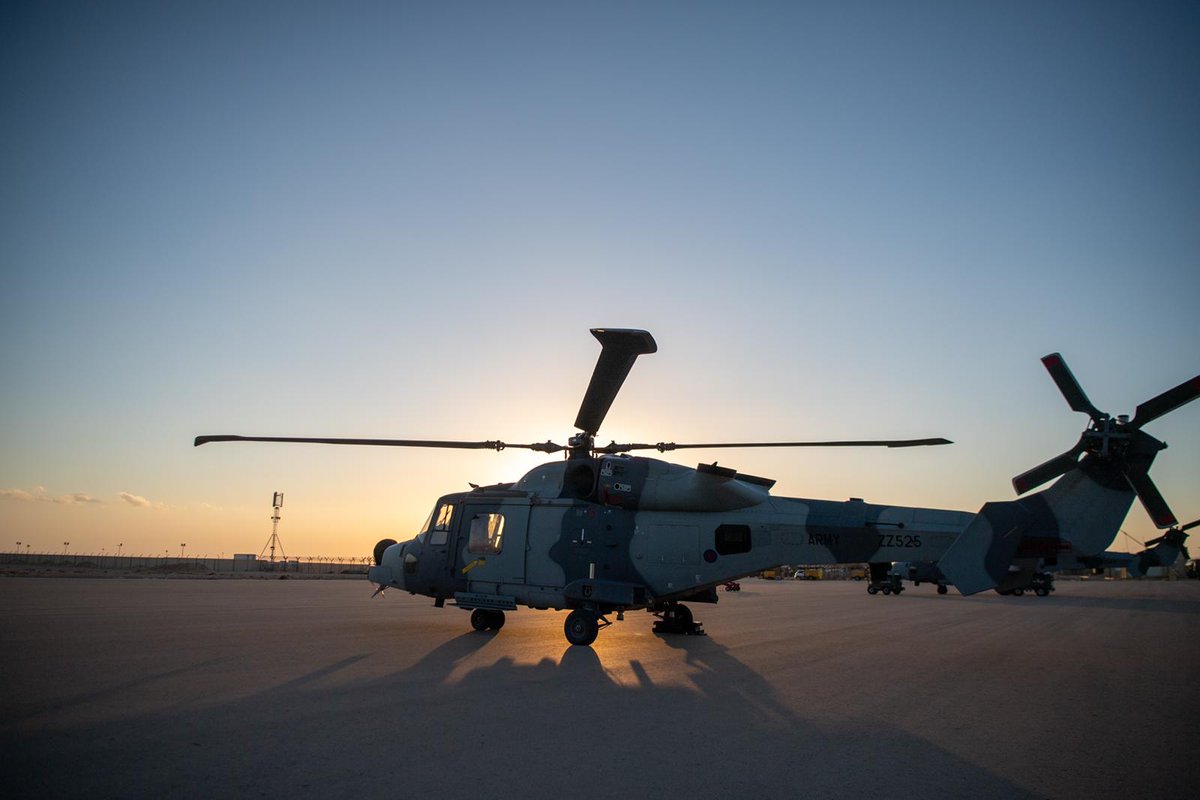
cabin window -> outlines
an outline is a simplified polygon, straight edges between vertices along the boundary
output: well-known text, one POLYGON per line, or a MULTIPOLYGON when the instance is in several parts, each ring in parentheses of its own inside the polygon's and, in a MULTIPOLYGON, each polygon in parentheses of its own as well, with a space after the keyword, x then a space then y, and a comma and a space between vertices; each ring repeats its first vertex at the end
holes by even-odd
POLYGON ((743 525, 722 524, 715 531, 715 548, 720 555, 728 555, 749 552, 751 548, 751 532, 749 526, 743 525))
POLYGON ((431 516, 429 544, 434 545, 444 545, 447 540, 448 532, 452 519, 454 506, 450 503, 444 503, 438 507, 431 516))
POLYGON ((477 514, 471 522, 468 544, 469 553, 479 555, 497 554, 501 552, 504 521, 503 514, 477 514))

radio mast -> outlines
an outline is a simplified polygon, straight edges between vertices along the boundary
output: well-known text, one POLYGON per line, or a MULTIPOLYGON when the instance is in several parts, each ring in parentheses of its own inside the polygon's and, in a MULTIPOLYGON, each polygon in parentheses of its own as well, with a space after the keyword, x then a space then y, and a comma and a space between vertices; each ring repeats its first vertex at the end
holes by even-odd
POLYGON ((283 492, 274 492, 272 501, 273 513, 271 518, 273 523, 272 528, 272 533, 270 538, 260 554, 259 557, 260 560, 269 548, 270 553, 269 560, 273 565, 275 561, 275 550, 278 545, 281 557, 286 561, 286 555, 283 549, 282 543, 278 536, 277 531, 278 524, 280 520, 280 513, 283 503, 283 492))

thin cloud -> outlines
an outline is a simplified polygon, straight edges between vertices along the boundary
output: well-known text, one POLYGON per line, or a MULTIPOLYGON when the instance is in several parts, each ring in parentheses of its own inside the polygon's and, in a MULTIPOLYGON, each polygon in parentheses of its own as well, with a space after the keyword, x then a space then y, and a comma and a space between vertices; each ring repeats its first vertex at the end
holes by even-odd
POLYGON ((149 500, 143 497, 126 492, 120 492, 118 496, 127 503, 136 507, 150 508, 153 504, 149 500))
POLYGON ((46 494, 45 487, 37 486, 32 492, 15 488, 0 489, 0 496, 23 502, 42 502, 66 505, 75 504, 98 504, 104 501, 82 492, 78 492, 56 496, 46 494))

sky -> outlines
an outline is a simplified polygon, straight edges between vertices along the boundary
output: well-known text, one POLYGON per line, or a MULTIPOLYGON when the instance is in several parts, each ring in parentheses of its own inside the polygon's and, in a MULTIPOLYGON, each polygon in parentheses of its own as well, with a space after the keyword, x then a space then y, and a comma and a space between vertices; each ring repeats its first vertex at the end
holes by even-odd
MULTIPOLYGON (((261 551, 271 534, 271 494, 286 493, 279 533, 287 555, 364 556, 379 538, 410 538, 440 494, 516 478, 548 457, 534 453, 250 444, 191 445, 199 433, 566 442, 599 349, 590 326, 649 329, 660 349, 637 363, 597 438, 659 442, 948 437, 954 446, 911 450, 682 451, 670 461, 719 463, 778 480, 773 494, 968 510, 1013 497, 1011 477, 1074 445, 1087 418, 1069 410, 1038 359, 1060 351, 1097 407, 1117 415, 1200 372, 1200 9, 1191 2, 757 2, 3 3, 0 23, 0 535, 38 551, 218 554, 261 551)), ((1182 522, 1200 517, 1200 402, 1153 422, 1146 430, 1168 443, 1151 474, 1182 522)), ((1136 503, 1115 546, 1135 550, 1155 529, 1136 503)))

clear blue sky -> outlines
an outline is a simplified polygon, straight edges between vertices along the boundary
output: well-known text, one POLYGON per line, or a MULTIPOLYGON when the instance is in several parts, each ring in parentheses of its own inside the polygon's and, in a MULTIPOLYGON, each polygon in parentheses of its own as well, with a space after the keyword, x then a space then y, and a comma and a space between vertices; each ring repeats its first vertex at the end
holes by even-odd
MULTIPOLYGON (((8 3, 0 11, 0 534, 38 547, 159 552, 189 541, 189 552, 257 552, 268 537, 270 493, 287 493, 281 534, 291 553, 361 554, 382 536, 407 537, 439 494, 480 482, 515 479, 540 458, 526 454, 189 444, 198 433, 565 440, 598 350, 588 326, 646 327, 661 349, 638 364, 600 437, 654 441, 947 436, 957 445, 923 451, 689 453, 677 461, 713 460, 779 479, 778 494, 970 509, 1012 495, 1011 476, 1073 445, 1086 419, 1069 411, 1037 359, 1061 350, 1097 406, 1117 414, 1200 371, 1200 8, 1190 2, 835 3, 8 3)), ((1153 423, 1149 431, 1170 444, 1152 474, 1182 520, 1200 517, 1200 403, 1153 423)), ((1136 505, 1125 529, 1142 540, 1153 528, 1136 505)))

